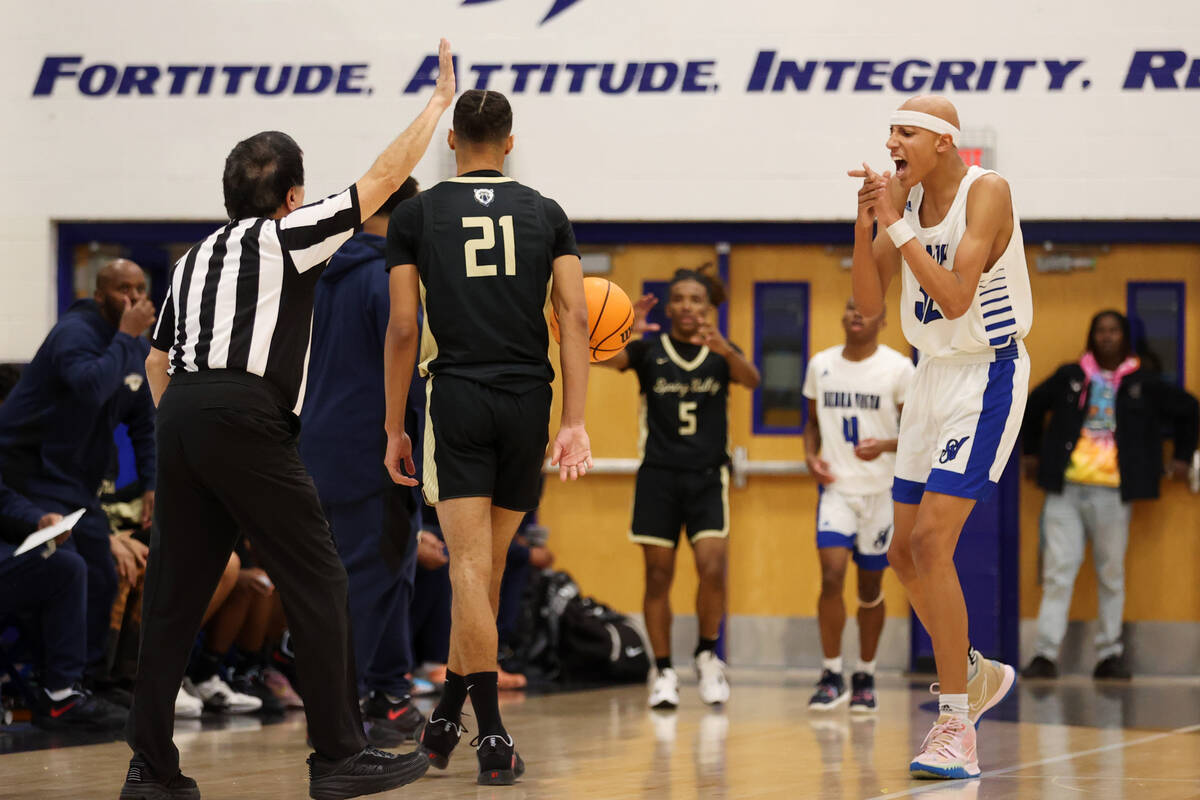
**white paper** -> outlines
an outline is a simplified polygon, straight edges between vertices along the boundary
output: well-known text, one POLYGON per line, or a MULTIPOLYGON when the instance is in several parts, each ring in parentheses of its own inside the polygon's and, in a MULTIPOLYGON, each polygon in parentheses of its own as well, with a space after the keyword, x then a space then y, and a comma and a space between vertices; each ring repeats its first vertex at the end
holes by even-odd
POLYGON ((65 532, 72 529, 85 512, 82 508, 67 515, 59 522, 46 528, 37 531, 26 538, 13 554, 14 557, 29 551, 55 538, 65 532))

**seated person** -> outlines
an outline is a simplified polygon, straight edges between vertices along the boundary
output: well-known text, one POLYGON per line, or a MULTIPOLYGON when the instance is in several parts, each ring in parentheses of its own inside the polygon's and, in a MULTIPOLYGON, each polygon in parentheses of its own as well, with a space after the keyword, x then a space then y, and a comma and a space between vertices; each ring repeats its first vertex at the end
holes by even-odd
POLYGON ((69 531, 35 550, 13 557, 16 547, 31 533, 61 521, 60 514, 45 512, 0 483, 0 616, 15 613, 31 615, 40 623, 44 662, 36 706, 32 709, 34 725, 50 729, 84 729, 117 730, 124 728, 127 715, 126 710, 86 691, 81 685, 86 659, 86 623, 87 567, 78 553, 56 547, 68 540, 69 531))
POLYGON ((424 666, 428 678, 439 691, 445 681, 449 644, 451 593, 449 579, 447 550, 437 525, 436 512, 426 505, 422 510, 425 526, 418 538, 418 568, 415 575, 413 599, 410 609, 410 615, 413 656, 413 664, 424 666))

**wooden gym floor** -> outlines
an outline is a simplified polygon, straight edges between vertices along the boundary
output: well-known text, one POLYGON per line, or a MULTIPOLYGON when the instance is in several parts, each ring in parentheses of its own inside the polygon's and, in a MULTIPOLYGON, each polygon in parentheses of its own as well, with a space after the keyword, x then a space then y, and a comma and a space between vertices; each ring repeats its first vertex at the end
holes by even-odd
MULTIPOLYGON (((1200 679, 1137 679, 1125 685, 1074 677, 1052 682, 1021 681, 1015 694, 985 718, 979 730, 982 779, 940 783, 910 781, 906 768, 934 717, 927 684, 892 675, 879 677, 880 711, 873 718, 857 719, 843 708, 820 716, 805 710, 814 673, 733 670, 734 697, 723 711, 702 707, 687 673, 678 713, 651 712, 644 707, 645 691, 641 686, 536 696, 508 695, 501 709, 530 769, 515 787, 485 788, 474 785, 475 759, 465 739, 445 773, 432 770, 419 782, 378 798, 495 798, 502 800, 597 798, 659 800, 757 798, 876 799, 926 796, 940 800, 1079 798, 1170 800, 1200 797, 1200 679)), ((280 723, 265 725, 254 717, 179 722, 176 733, 185 772, 198 780, 204 798, 307 798, 303 715, 295 711, 280 723)), ((70 746, 20 725, 0 730, 0 798, 116 798, 130 752, 122 741, 70 746)))

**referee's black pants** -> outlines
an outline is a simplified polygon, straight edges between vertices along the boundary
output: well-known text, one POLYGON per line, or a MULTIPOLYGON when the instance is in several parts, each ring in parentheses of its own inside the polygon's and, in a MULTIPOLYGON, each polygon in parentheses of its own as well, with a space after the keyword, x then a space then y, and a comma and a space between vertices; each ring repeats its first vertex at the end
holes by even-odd
POLYGON ((210 371, 175 375, 161 401, 157 419, 158 475, 155 523, 145 584, 139 665, 126 738, 135 754, 143 757, 152 772, 166 781, 179 771, 179 753, 172 740, 175 701, 195 636, 239 534, 249 536, 257 557, 279 590, 294 643, 298 678, 313 747, 323 758, 342 759, 366 747, 359 707, 348 612, 347 579, 312 482, 295 448, 300 423, 265 380, 241 372, 210 371))

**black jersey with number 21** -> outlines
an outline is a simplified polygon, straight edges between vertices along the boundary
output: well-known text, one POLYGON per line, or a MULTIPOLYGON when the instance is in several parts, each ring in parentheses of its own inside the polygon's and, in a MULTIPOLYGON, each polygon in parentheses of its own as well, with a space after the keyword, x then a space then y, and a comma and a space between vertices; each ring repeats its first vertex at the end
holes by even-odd
POLYGON ((645 434, 643 464, 680 470, 701 471, 727 463, 728 428, 727 403, 730 372, 727 360, 705 347, 677 340, 665 334, 632 342, 626 348, 630 368, 636 372, 643 397, 643 427, 645 434))
POLYGON ((392 213, 387 236, 387 266, 417 265, 426 317, 421 350, 422 372, 434 375, 454 375, 497 388, 520 393, 552 381, 554 373, 548 358, 548 336, 544 311, 554 258, 579 254, 569 220, 556 202, 494 170, 472 172, 443 182, 400 204, 392 213))

